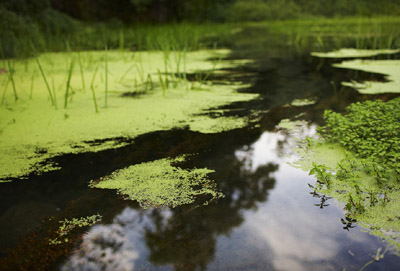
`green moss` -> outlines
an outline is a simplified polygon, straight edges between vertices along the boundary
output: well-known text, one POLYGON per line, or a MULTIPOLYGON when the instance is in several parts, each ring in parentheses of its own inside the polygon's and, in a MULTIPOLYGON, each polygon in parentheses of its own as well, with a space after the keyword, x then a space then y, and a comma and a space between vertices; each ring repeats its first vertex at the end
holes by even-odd
POLYGON ((342 82, 343 85, 355 88, 359 93, 364 94, 370 94, 393 93, 400 93, 400 60, 354 60, 350 61, 346 61, 339 64, 334 64, 333 67, 357 70, 363 71, 382 74, 386 75, 386 79, 390 82, 375 82, 369 81, 361 83, 355 82, 342 82))
MULTIPOLYGON (((50 100, 46 85, 38 71, 37 62, 33 58, 26 61, 15 61, 12 65, 15 69, 14 76, 19 98, 16 102, 9 84, 0 107, 0 180, 4 181, 10 178, 19 178, 32 172, 40 172, 57 169, 57 165, 51 164, 48 159, 58 155, 69 153, 91 152, 118 147, 124 144, 109 139, 120 137, 132 138, 148 132, 189 126, 191 130, 206 133, 213 133, 245 126, 248 120, 244 118, 235 118, 221 117, 215 119, 205 116, 209 109, 241 101, 246 101, 257 98, 257 95, 236 92, 242 85, 214 85, 184 80, 184 76, 162 75, 163 80, 171 83, 164 96, 158 84, 157 70, 164 68, 165 61, 163 52, 140 52, 108 51, 108 108, 99 107, 99 113, 95 110, 92 91, 82 89, 82 78, 93 78, 93 86, 96 96, 97 104, 104 104, 104 52, 80 52, 79 57, 82 67, 82 75, 80 69, 74 69, 71 78, 67 109, 55 109, 50 100), (105 139, 104 143, 95 146, 85 142, 105 139), (122 94, 141 94, 135 98, 126 97, 122 94), (29 92, 33 83, 32 100, 29 92)), ((69 68, 72 59, 77 58, 77 53, 50 53, 39 56, 39 60, 47 78, 54 78, 55 86, 55 95, 58 101, 62 100, 65 94, 69 68)), ((210 50, 208 51, 186 52, 186 64, 180 63, 180 73, 185 66, 187 73, 212 70, 216 64, 206 59, 225 57, 229 50, 210 50)), ((170 52, 168 71, 176 72, 178 64, 175 60, 181 52, 170 52)), ((220 60, 215 68, 231 67, 236 65, 229 61, 220 60)), ((0 74, 0 82, 5 82, 0 88, 0 92, 4 91, 6 74, 0 74)))
POLYGON ((213 199, 223 196, 222 193, 216 191, 214 182, 208 179, 206 175, 214 171, 205 168, 188 170, 173 166, 170 164, 185 160, 184 156, 173 159, 163 159, 131 166, 113 173, 109 176, 103 178, 97 183, 92 182, 91 187, 105 189, 116 189, 120 194, 124 195, 129 199, 138 201, 141 206, 145 208, 150 207, 159 207, 166 206, 173 207, 194 202, 197 195, 211 195, 213 199))
POLYGON ((369 57, 376 56, 382 54, 394 54, 400 52, 400 49, 386 49, 374 50, 362 49, 346 48, 342 48, 342 49, 330 52, 312 52, 311 55, 316 57, 325 58, 352 58, 369 57))

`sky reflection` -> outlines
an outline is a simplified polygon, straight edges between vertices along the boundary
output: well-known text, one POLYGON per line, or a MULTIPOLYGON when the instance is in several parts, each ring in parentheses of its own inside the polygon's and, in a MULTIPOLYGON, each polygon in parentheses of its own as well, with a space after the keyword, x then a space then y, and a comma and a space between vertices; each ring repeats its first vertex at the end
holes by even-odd
POLYGON ((322 210, 315 206, 319 200, 312 197, 306 183, 314 183, 316 178, 301 170, 290 165, 286 162, 294 160, 291 151, 298 140, 316 134, 316 127, 299 124, 298 129, 290 131, 284 130, 275 133, 271 132, 264 132, 259 140, 246 149, 237 151, 236 155, 245 161, 244 165, 254 171, 260 166, 270 162, 279 163, 279 170, 272 175, 278 180, 276 186, 270 193, 268 201, 261 204, 256 212, 247 211, 245 215, 245 222, 228 237, 219 237, 218 244, 215 261, 209 265, 209 270, 336 270, 349 267, 355 260, 349 251, 354 250, 361 245, 365 247, 376 247, 378 242, 366 234, 357 230, 350 233, 343 230, 340 223, 340 218, 344 215, 333 198, 327 201, 329 205, 322 210))
POLYGON ((255 143, 237 150, 226 160, 216 157, 209 162, 215 165, 217 160, 225 170, 228 160, 233 165, 239 162, 240 168, 231 167, 231 170, 217 177, 220 187, 226 195, 226 199, 221 199, 218 203, 196 208, 192 206, 183 206, 170 210, 135 210, 129 207, 115 217, 112 224, 95 226, 85 235, 81 246, 66 262, 60 270, 72 270, 296 270, 359 270, 382 244, 378 238, 372 237, 356 228, 349 231, 344 230, 340 220, 344 215, 342 210, 334 199, 329 199, 325 202, 328 206, 318 207, 321 199, 310 195, 311 190, 306 183, 315 183, 315 177, 286 163, 293 160, 292 149, 298 141, 306 136, 315 134, 315 126, 309 126, 300 122, 297 129, 263 133, 255 143))

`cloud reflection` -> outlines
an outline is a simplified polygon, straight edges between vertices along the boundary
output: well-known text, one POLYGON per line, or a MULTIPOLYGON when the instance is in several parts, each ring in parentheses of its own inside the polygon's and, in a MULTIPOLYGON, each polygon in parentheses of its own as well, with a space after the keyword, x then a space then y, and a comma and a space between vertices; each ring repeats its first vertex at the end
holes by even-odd
POLYGON ((124 212, 115 218, 112 224, 108 225, 97 225, 91 228, 88 234, 83 237, 83 241, 79 248, 66 262, 61 269, 63 271, 68 271, 72 270, 81 271, 99 271, 97 270, 123 271, 134 270, 134 262, 139 256, 138 250, 134 247, 134 243, 127 235, 127 227, 132 226, 132 222, 127 218, 136 216, 131 214, 128 214, 134 210, 130 209, 125 209, 124 212))
MULTIPOLYGON (((254 240, 250 248, 243 244, 239 244, 242 251, 247 251, 253 247, 263 248, 269 259, 271 265, 267 268, 267 256, 264 256, 264 263, 259 259, 259 266, 253 270, 337 270, 338 265, 336 258, 339 252, 343 248, 342 239, 344 235, 349 243, 368 243, 367 235, 355 233, 351 235, 344 232, 340 226, 339 218, 343 215, 340 209, 330 207, 323 210, 314 207, 315 200, 309 194, 306 183, 315 183, 315 178, 303 171, 289 165, 284 161, 291 161, 292 157, 278 154, 289 154, 298 140, 315 134, 315 126, 308 126, 304 125, 295 130, 282 130, 278 132, 265 132, 259 139, 246 150, 237 151, 236 155, 245 161, 245 167, 254 171, 265 163, 272 162, 279 163, 279 169, 274 175, 278 181, 274 190, 270 192, 270 200, 264 204, 254 213, 247 213, 245 222, 232 239, 239 237, 254 240), (285 134, 290 134, 291 141, 287 141, 285 134)), ((231 241, 220 239, 218 240, 227 243, 231 241)), ((335 201, 331 199, 330 204, 335 201)), ((230 246, 226 244, 221 246, 230 246)))

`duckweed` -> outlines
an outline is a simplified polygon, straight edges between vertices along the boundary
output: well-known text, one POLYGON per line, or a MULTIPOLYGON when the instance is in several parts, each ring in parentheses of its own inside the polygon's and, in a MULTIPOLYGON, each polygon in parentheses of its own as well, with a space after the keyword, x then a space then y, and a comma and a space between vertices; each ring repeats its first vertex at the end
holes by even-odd
MULTIPOLYGON (((134 138, 139 135, 155 131, 189 126, 191 130, 206 133, 214 133, 245 126, 249 120, 245 117, 241 118, 222 117, 214 119, 206 115, 210 108, 215 108, 235 102, 253 100, 259 95, 239 93, 235 90, 244 86, 229 84, 215 86, 211 84, 195 83, 202 88, 187 89, 192 82, 179 77, 180 81, 170 85, 164 96, 156 81, 141 82, 146 79, 157 78, 157 70, 165 65, 163 53, 154 51, 141 52, 107 51, 108 77, 108 108, 98 107, 97 115, 93 105, 93 96, 98 105, 105 103, 104 85, 105 81, 104 75, 99 72, 94 76, 96 72, 104 69, 104 52, 79 52, 82 70, 74 69, 69 77, 71 59, 76 58, 75 53, 46 53, 37 58, 13 63, 15 82, 19 91, 19 98, 16 102, 11 91, 5 92, 4 102, 0 109, 0 181, 5 181, 26 176, 33 172, 37 174, 60 168, 50 160, 56 156, 69 153, 95 152, 101 150, 120 147, 125 144, 112 139, 117 137, 134 138), (46 76, 54 78, 55 92, 59 96, 63 95, 69 81, 68 108, 56 110, 49 99, 49 95, 45 82, 36 78, 34 86, 31 81, 39 76, 35 59, 40 59, 42 69, 46 76), (85 90, 82 86, 82 77, 92 78, 91 90, 85 90), (140 72, 129 68, 137 64, 140 68, 140 72), (89 144, 94 140, 103 141, 100 145, 89 144), (142 95, 129 97, 134 92, 142 95)), ((215 63, 206 59, 217 57, 221 58, 229 54, 229 50, 207 50, 209 51, 186 52, 185 71, 180 68, 180 73, 185 72, 189 73, 212 69, 215 63)), ((233 62, 220 60, 216 69, 237 65, 233 62)), ((170 81, 179 80, 170 74, 162 74, 163 78, 169 77, 170 81)), ((168 62, 169 71, 175 71, 175 62, 168 62)))
POLYGON ((85 217, 69 219, 65 219, 64 221, 59 221, 59 223, 63 224, 59 227, 58 232, 58 237, 54 239, 50 239, 49 242, 50 245, 56 245, 65 242, 67 243, 69 240, 66 236, 73 230, 78 227, 80 228, 83 227, 91 226, 102 220, 102 216, 98 214, 95 215, 86 217, 85 217))
POLYGON ((392 54, 399 53, 400 49, 385 49, 373 50, 363 49, 347 48, 343 48, 338 50, 330 52, 312 52, 311 55, 316 57, 325 58, 351 58, 370 57, 375 56, 383 54, 392 54))
POLYGON ((386 75, 387 82, 383 82, 367 81, 362 83, 353 81, 349 82, 342 82, 343 85, 355 88, 359 93, 364 94, 370 94, 393 93, 400 93, 400 60, 355 60, 351 61, 346 61, 339 64, 334 64, 333 67, 357 70, 363 71, 382 74, 386 75))
POLYGON ((194 202, 197 196, 204 195, 208 195, 212 197, 203 204, 208 204, 209 201, 223 196, 222 192, 217 192, 215 183, 207 178, 208 174, 215 171, 204 168, 198 169, 183 169, 170 164, 184 161, 185 156, 181 156, 174 159, 168 158, 140 164, 116 171, 109 176, 103 178, 98 182, 92 181, 90 185, 92 188, 111 189, 115 189, 127 199, 138 201, 143 208, 154 207, 176 207, 185 204, 189 204, 194 202))

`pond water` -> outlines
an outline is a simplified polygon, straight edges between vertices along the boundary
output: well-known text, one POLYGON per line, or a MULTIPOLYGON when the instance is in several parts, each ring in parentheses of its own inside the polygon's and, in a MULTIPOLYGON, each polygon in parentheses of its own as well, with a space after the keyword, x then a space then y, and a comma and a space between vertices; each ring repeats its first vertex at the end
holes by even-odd
MULTIPOLYGON (((279 36, 272 36, 265 28, 250 28, 238 34, 231 58, 253 58, 255 63, 227 69, 227 73, 212 75, 210 81, 226 80, 252 84, 241 91, 260 94, 261 99, 234 103, 225 107, 230 109, 226 115, 232 117, 257 113, 257 120, 246 127, 218 133, 205 134, 184 129, 154 132, 137 137, 120 148, 89 153, 71 154, 53 158, 62 168, 39 176, 32 175, 26 180, 3 183, 0 192, 0 256, 6 256, 6 249, 32 245, 31 255, 41 252, 52 260, 52 254, 37 240, 55 225, 47 220, 52 216, 59 220, 69 217, 84 217, 99 213, 104 219, 76 238, 78 247, 64 246, 62 261, 59 265, 60 270, 359 270, 373 259, 379 249, 385 250, 387 244, 380 239, 366 232, 354 222, 346 221, 343 209, 334 199, 314 193, 308 184, 316 183, 315 177, 291 164, 297 156, 293 151, 300 139, 308 135, 315 135, 317 125, 321 124, 323 110, 330 109, 342 112, 349 103, 372 98, 349 88, 340 88, 340 82, 358 78, 372 80, 384 80, 382 75, 331 68, 332 59, 323 63, 306 52, 299 52, 283 42, 279 36), (114 191, 89 188, 88 182, 109 174, 117 169, 182 154, 195 154, 178 165, 183 168, 207 168, 216 172, 209 174, 225 197, 205 205, 201 204, 205 199, 201 197, 194 203, 173 208, 156 208, 142 209, 137 202, 125 200, 114 191), (293 129, 279 128, 279 123, 284 119, 299 120, 293 129), (310 99, 316 102, 291 103, 294 99, 310 99)), ((389 250, 383 258, 368 265, 364 270, 398 270, 400 258, 389 250)), ((393 94, 382 94, 381 98, 393 98, 393 94)))

